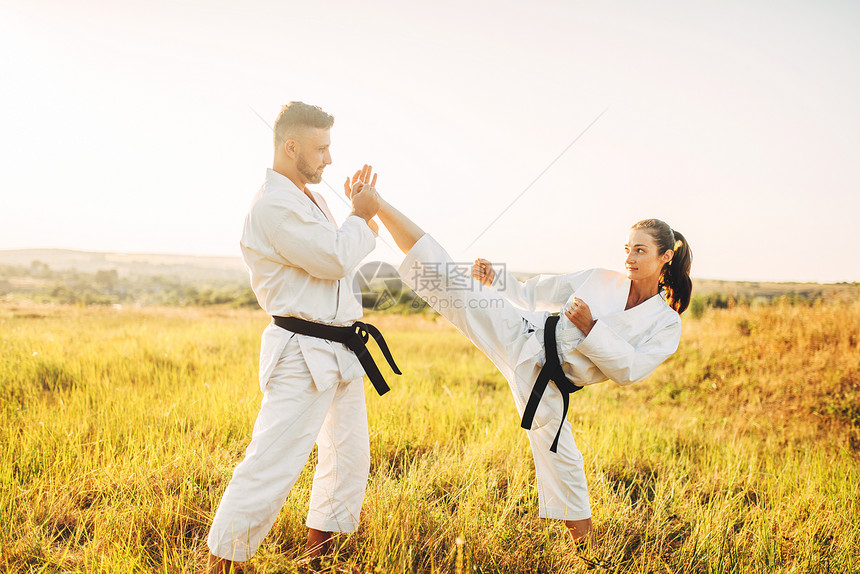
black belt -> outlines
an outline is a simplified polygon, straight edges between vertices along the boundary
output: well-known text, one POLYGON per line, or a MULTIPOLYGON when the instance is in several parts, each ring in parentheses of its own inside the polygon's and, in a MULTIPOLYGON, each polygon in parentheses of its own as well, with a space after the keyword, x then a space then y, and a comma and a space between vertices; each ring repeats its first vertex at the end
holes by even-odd
POLYGON ((561 316, 557 315, 551 315, 546 320, 544 328, 544 343, 546 358, 545 364, 542 368, 534 385, 523 414, 521 425, 525 430, 530 430, 539 404, 547 386, 549 380, 553 381, 561 393, 563 400, 563 411, 560 425, 550 450, 553 453, 557 452, 557 447, 561 431, 567 415, 569 404, 569 394, 583 389, 567 379, 566 375, 562 369, 557 350, 556 339, 556 326, 561 316))
POLYGON ((280 328, 300 334, 322 339, 343 343, 355 354, 379 395, 383 395, 390 389, 376 365, 366 346, 369 339, 369 335, 373 337, 393 371, 398 375, 402 374, 396 365, 385 341, 379 330, 372 325, 357 321, 350 326, 336 326, 312 322, 295 317, 273 316, 274 323, 280 328))

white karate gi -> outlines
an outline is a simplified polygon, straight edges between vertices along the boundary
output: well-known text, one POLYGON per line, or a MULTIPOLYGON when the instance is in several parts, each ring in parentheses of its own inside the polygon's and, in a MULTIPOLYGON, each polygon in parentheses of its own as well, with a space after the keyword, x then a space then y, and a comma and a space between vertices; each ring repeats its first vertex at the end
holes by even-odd
MULTIPOLYGON (((208 548, 216 556, 242 562, 252 556, 269 530, 301 472, 314 445, 318 444, 318 462, 313 483, 306 526, 323 531, 353 532, 357 527, 369 470, 370 452, 362 379, 364 371, 354 354, 342 344, 296 334, 271 324, 263 331, 260 356, 259 379, 264 396, 244 460, 236 467, 218 509, 208 536, 208 548)), ((359 262, 375 248, 375 235, 360 216, 350 216, 339 229, 321 195, 314 193, 317 206, 287 178, 269 168, 265 182, 254 199, 244 225, 241 248, 258 301, 268 315, 291 316, 336 325, 348 325, 362 317, 362 307, 352 292, 352 275, 359 262)))
MULTIPOLYGON (((430 235, 424 235, 408 253, 399 269, 402 280, 467 337, 490 358, 509 382, 518 414, 522 416, 534 383, 545 361, 543 345, 543 325, 550 312, 565 308, 574 295, 586 302, 597 322, 587 337, 563 315, 556 328, 557 347, 563 369, 571 381, 580 386, 592 384, 610 379, 624 386, 647 378, 657 366, 677 350, 681 329, 680 318, 660 294, 629 310, 625 310, 631 282, 623 274, 600 269, 555 276, 538 276, 522 284, 507 273, 494 278, 494 290, 464 283, 461 265, 454 264, 443 248, 430 235)), ((539 515, 544 518, 575 520, 589 518, 591 514, 582 456, 573 438, 569 421, 564 420, 556 454, 549 450, 561 422, 563 398, 554 384, 549 384, 544 394, 528 436, 535 461, 539 498, 539 515)))

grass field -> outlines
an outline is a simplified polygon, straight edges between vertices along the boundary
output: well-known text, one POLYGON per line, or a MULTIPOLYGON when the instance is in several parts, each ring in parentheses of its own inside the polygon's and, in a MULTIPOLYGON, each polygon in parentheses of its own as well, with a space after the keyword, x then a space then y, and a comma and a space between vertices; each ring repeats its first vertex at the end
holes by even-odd
MULTIPOLYGON (((860 302, 706 310, 701 318, 687 320, 680 350, 648 380, 626 388, 607 382, 573 395, 570 414, 577 442, 585 457, 596 530, 595 545, 578 553, 561 525, 538 520, 533 463, 505 382, 488 361, 443 320, 430 315, 373 315, 370 320, 384 331, 405 376, 388 378, 394 390, 381 399, 367 386, 372 465, 360 530, 339 540, 335 559, 315 569, 330 572, 702 572, 860 572, 860 302)), ((248 441, 261 396, 256 379, 259 336, 268 319, 259 311, 184 308, 124 309, 0 306, 0 572, 194 572, 205 555, 205 536, 221 494, 248 441)), ((313 571, 309 561, 301 558, 312 469, 309 463, 252 565, 258 573, 313 571)))

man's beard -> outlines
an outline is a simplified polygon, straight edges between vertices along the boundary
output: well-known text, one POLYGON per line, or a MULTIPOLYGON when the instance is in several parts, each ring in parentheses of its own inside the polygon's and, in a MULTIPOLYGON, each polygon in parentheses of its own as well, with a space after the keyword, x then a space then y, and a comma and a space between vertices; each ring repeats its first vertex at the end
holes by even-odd
POLYGON ((306 178, 309 183, 316 184, 321 182, 322 174, 318 173, 316 169, 311 168, 310 164, 300 155, 298 157, 297 168, 300 174, 306 178))

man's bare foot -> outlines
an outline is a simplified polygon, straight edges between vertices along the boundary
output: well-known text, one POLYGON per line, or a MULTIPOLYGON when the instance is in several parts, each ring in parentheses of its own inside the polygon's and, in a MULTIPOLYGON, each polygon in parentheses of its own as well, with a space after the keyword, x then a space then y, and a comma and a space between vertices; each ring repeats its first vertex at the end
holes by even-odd
POLYGON ((309 557, 318 557, 326 554, 330 551, 334 533, 326 531, 322 531, 311 528, 309 528, 305 555, 309 557))

